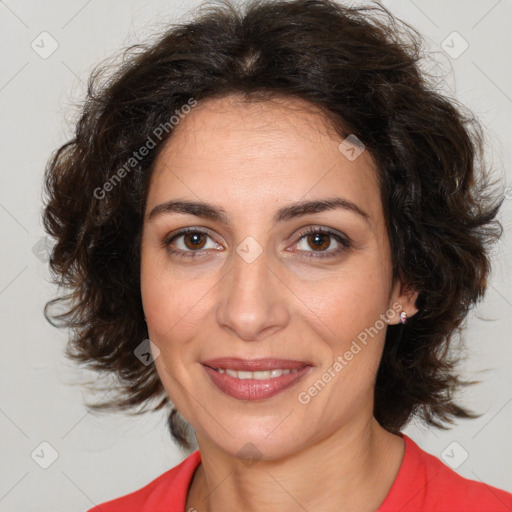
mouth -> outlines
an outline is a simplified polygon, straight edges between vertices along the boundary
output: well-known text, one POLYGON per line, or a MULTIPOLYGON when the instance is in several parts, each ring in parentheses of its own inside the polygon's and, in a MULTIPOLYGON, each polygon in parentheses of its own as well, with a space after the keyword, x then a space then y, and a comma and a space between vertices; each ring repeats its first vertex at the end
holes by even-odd
POLYGON ((227 368, 211 368, 219 373, 225 373, 230 376, 242 380, 247 380, 251 379, 260 380, 265 380, 279 377, 292 373, 297 373, 299 369, 279 369, 256 371, 238 371, 233 369, 227 368))
POLYGON ((240 400, 262 400, 270 398, 295 385, 300 379, 310 371, 313 365, 309 362, 280 359, 267 359, 247 360, 232 358, 222 358, 203 362, 202 365, 214 386, 225 394, 240 400))

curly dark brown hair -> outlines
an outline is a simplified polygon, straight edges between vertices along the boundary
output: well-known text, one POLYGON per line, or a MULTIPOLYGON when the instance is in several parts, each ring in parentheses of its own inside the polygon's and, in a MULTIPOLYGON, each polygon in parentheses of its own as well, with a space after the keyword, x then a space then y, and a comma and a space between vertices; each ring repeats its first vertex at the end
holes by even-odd
POLYGON ((72 335, 66 348, 66 356, 103 375, 115 376, 115 397, 86 406, 91 410, 128 410, 160 400, 151 410, 170 407, 168 424, 172 435, 181 447, 190 447, 186 424, 169 400, 154 366, 142 364, 133 352, 148 336, 142 307, 140 287, 140 245, 143 214, 153 164, 172 133, 172 116, 180 117, 183 105, 233 94, 241 95, 248 101, 264 101, 280 95, 302 99, 321 109, 342 138, 353 133, 363 142, 377 164, 381 194, 392 252, 393 274, 419 293, 416 304, 419 311, 407 324, 387 327, 384 351, 376 379, 374 416, 385 429, 396 434, 414 415, 441 429, 455 417, 472 418, 479 416, 454 402, 453 393, 470 382, 461 380, 456 371, 462 351, 452 351, 470 308, 484 295, 490 267, 489 250, 503 230, 496 217, 503 199, 492 182, 483 157, 484 137, 482 127, 470 112, 440 90, 419 67, 424 56, 421 35, 380 6, 346 7, 329 0, 251 1, 240 8, 226 2, 203 6, 191 21, 169 27, 157 40, 128 48, 115 68, 102 64, 90 76, 87 94, 73 139, 58 148, 45 168, 44 227, 56 241, 49 261, 53 279, 68 291, 47 303, 44 316, 54 325, 69 328, 72 335), (65 307, 58 313, 49 313, 56 304, 65 307), (150 151, 139 150, 152 140, 150 151))

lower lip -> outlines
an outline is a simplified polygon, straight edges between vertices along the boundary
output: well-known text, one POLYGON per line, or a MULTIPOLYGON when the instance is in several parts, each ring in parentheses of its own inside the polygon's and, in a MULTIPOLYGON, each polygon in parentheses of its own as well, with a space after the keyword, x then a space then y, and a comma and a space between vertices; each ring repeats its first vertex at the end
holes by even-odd
POLYGON ((312 366, 307 366, 294 373, 287 374, 277 377, 264 380, 250 379, 240 379, 231 376, 225 373, 220 373, 207 366, 203 365, 203 367, 217 388, 224 393, 240 400, 248 400, 252 401, 268 399, 291 387, 305 375, 309 372, 312 366))

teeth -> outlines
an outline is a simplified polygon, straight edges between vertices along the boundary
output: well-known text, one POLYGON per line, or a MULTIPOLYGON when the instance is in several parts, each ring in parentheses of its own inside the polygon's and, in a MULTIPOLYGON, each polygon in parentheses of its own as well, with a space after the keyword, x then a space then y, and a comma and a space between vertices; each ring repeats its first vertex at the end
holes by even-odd
POLYGON ((250 379, 260 380, 264 380, 279 377, 291 373, 297 373, 298 369, 276 369, 264 371, 238 371, 230 369, 216 368, 219 373, 225 373, 230 376, 236 378, 243 380, 250 379))

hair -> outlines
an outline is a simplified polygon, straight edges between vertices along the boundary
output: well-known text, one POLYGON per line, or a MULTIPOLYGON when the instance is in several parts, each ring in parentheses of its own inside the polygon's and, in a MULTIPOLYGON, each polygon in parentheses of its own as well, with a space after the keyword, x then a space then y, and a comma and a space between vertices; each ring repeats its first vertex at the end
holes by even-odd
POLYGON ((417 313, 403 325, 389 325, 375 385, 374 416, 384 429, 397 434, 415 415, 430 425, 443 429, 456 418, 480 417, 454 401, 453 395, 460 387, 475 383, 462 380, 456 370, 461 354, 452 350, 470 308, 484 296, 490 267, 490 247, 500 236, 503 228, 496 217, 503 199, 494 189, 483 153, 484 132, 476 117, 456 101, 441 93, 420 67, 423 57, 421 35, 379 5, 347 7, 330 0, 256 0, 239 7, 226 1, 201 7, 192 20, 169 27, 154 41, 129 47, 113 70, 103 63, 92 72, 74 136, 53 153, 45 169, 44 228, 55 241, 49 261, 53 281, 67 291, 46 303, 45 316, 51 324, 71 330, 65 356, 104 376, 115 376, 115 398, 86 406, 92 411, 130 410, 158 399, 151 411, 170 405, 168 424, 172 437, 183 448, 190 448, 185 422, 168 398, 153 364, 144 365, 133 353, 148 336, 140 293, 140 257, 142 222, 152 169, 162 147, 172 135, 171 116, 183 117, 184 105, 235 94, 249 101, 268 101, 279 96, 300 99, 320 109, 342 138, 352 134, 362 141, 375 162, 391 249, 393 276, 417 291, 417 313), (150 139, 153 146, 144 157, 133 157, 150 139), (49 312, 57 304, 64 308, 58 313, 49 312))

